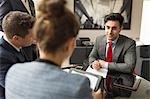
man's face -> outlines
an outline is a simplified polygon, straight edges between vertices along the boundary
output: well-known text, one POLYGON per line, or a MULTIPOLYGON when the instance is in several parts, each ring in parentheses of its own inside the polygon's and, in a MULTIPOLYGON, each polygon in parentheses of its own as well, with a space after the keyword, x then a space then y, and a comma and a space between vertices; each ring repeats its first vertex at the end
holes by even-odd
POLYGON ((105 23, 105 34, 107 38, 107 40, 112 40, 112 41, 116 39, 118 37, 121 30, 121 29, 119 21, 110 21, 112 20, 108 21, 105 23))
POLYGON ((29 35, 28 33, 24 38, 20 37, 20 45, 23 47, 29 46, 34 43, 32 42, 34 41, 33 38, 32 30, 31 29, 27 30, 29 31, 29 35))

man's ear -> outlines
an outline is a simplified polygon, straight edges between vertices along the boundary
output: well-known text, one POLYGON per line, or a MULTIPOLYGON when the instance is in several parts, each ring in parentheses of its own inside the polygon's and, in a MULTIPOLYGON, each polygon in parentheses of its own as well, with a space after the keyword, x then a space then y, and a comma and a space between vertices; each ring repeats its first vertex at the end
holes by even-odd
POLYGON ((15 34, 12 38, 12 40, 16 40, 14 41, 19 40, 20 37, 16 35, 15 34))
POLYGON ((121 26, 119 31, 120 33, 123 29, 123 26, 122 28, 121 26))
POLYGON ((21 43, 22 43, 21 38, 20 36, 15 35, 10 39, 11 41, 15 46, 19 48, 21 43))

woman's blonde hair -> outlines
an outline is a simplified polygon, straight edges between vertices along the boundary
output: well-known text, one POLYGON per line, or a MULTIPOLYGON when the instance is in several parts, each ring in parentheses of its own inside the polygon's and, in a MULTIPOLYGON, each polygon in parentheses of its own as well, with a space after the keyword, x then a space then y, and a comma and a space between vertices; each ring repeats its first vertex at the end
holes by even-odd
POLYGON ((74 15, 70 10, 65 7, 66 1, 64 0, 40 0, 40 5, 38 5, 38 12, 39 12, 37 16, 37 20, 34 27, 34 36, 41 50, 42 49, 44 51, 54 51, 56 50, 66 42, 69 38, 76 37, 78 33, 79 29, 79 25, 77 20, 76 19, 74 15))

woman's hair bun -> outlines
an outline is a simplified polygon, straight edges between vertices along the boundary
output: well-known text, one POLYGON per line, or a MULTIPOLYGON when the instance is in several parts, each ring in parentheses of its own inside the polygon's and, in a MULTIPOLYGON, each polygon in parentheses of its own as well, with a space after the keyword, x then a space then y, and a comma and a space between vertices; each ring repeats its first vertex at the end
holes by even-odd
POLYGON ((45 15, 51 17, 57 17, 61 16, 64 12, 66 1, 67 0, 41 0, 44 1, 40 4, 39 9, 39 11, 43 13, 45 15))

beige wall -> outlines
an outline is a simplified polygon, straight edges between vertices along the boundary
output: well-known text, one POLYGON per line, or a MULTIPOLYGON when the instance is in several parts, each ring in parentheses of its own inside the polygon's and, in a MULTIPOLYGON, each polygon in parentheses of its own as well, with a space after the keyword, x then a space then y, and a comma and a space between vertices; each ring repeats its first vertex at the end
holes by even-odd
MULTIPOLYGON (((138 40, 138 39, 140 35, 141 18, 142 16, 143 0, 133 0, 132 9, 131 25, 131 29, 129 30, 124 30, 120 33, 123 34, 136 40, 138 40)), ((104 32, 103 30, 80 30, 79 35, 79 37, 87 37, 91 38, 91 41, 95 42, 94 41, 96 37, 104 32)), ((68 2, 67 7, 73 11, 74 11, 74 5, 73 7, 74 3, 73 5, 74 0, 67 0, 68 2)), ((64 67, 69 66, 69 59, 66 59, 62 65, 64 67)), ((35 4, 38 3, 37 0, 34 0, 35 4)))
MULTIPOLYGON (((129 30, 124 30, 120 33, 123 34, 134 39, 135 40, 137 40, 139 38, 140 34, 141 19, 142 13, 143 0, 133 0, 132 8, 132 12, 131 16, 132 14, 131 21, 131 29, 129 30)), ((80 30, 79 35, 79 37, 90 37, 92 41, 94 41, 96 37, 104 32, 103 30, 80 30)), ((74 6, 73 1, 75 0, 66 0, 68 1, 68 5, 67 5, 69 8, 70 9, 73 11, 74 11, 73 8, 73 4, 74 6)))
MULTIPOLYGON (((140 35, 141 18, 142 16, 143 0, 133 0, 132 8, 132 12, 131 16, 132 14, 131 21, 131 29, 129 30, 124 30, 120 33, 123 34, 134 39, 134 40, 138 40, 140 35)), ((80 30, 79 35, 79 37, 88 37, 92 39, 90 40, 94 42, 95 38, 99 35, 105 31, 101 30, 80 30)), ((74 11, 73 8, 73 0, 68 0, 68 5, 67 5, 69 9, 72 9, 70 10, 74 11)), ((70 66, 69 65, 69 59, 66 59, 62 65, 62 67, 70 66)))
MULTIPOLYGON (((143 0, 133 0, 132 8, 132 12, 131 16, 132 14, 131 21, 131 29, 129 30, 124 30, 120 33, 123 34, 134 39, 134 40, 138 40, 139 36, 140 36, 140 32, 141 20, 142 12, 143 0)), ((87 37, 91 38, 91 39, 93 42, 98 35, 103 34, 104 31, 102 30, 80 30, 79 35, 79 37, 87 37)), ((74 0, 66 0, 68 1, 68 5, 67 3, 68 8, 74 12, 74 0)), ((35 3, 36 5, 37 1, 37 0, 33 0, 35 3)))

